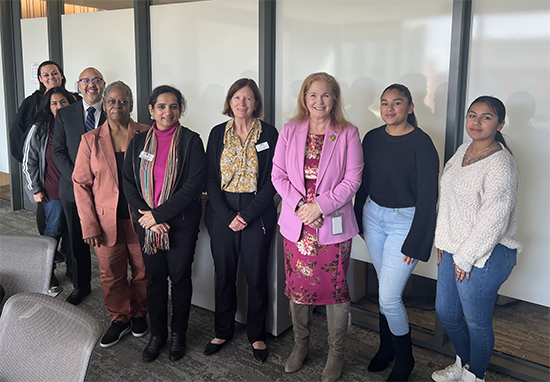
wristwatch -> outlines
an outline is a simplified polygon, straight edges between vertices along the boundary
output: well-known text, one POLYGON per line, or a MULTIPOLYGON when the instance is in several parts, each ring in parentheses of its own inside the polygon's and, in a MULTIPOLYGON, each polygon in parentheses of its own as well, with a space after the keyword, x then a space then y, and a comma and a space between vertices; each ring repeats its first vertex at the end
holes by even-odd
POLYGON ((297 215, 298 212, 301 206, 305 204, 305 201, 303 199, 299 199, 301 200, 299 201, 296 208, 295 209, 295 214, 297 215))

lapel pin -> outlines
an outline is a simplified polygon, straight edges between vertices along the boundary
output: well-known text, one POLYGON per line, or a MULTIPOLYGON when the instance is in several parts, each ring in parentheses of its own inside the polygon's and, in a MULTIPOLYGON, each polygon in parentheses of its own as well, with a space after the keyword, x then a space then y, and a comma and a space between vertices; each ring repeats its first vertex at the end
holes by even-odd
POLYGON ((335 141, 336 137, 335 135, 330 135, 329 137, 330 141, 335 141))

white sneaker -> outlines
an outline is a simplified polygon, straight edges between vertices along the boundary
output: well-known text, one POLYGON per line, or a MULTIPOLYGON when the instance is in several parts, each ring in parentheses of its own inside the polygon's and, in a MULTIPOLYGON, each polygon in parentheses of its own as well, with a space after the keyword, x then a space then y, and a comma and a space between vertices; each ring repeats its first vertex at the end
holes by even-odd
POLYGON ((448 366, 444 369, 438 370, 432 373, 432 379, 437 382, 448 382, 459 381, 462 376, 464 368, 468 369, 468 364, 463 368, 462 363, 460 356, 456 355, 456 362, 448 366))
POLYGON ((464 367, 462 375, 459 381, 460 382, 483 382, 486 380, 478 378, 476 378, 478 377, 467 369, 465 368, 464 367))

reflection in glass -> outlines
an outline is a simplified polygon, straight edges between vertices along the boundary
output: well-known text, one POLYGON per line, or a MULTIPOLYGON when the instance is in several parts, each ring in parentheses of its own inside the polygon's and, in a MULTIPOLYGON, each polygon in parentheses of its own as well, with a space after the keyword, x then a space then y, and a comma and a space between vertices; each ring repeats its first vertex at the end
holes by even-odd
POLYGON ((548 250, 550 243, 550 141, 550 61, 550 3, 545 0, 539 1, 526 0, 519 2, 500 2, 498 7, 494 8, 494 2, 473 1, 473 24, 469 71, 467 104, 481 94, 497 95, 507 106, 507 118, 502 132, 514 156, 519 170, 520 180, 517 202, 517 238, 524 244, 524 250, 518 256, 518 263, 507 282, 502 286, 499 293, 506 297, 499 298, 494 314, 495 350, 550 367, 550 325, 550 297, 548 293, 550 261, 548 250))

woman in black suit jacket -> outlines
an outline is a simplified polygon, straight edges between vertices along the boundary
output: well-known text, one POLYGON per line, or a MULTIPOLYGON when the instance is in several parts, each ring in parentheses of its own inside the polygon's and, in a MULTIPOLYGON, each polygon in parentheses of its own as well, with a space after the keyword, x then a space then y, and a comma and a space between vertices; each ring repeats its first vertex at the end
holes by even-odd
POLYGON ((138 225, 138 233, 148 280, 147 293, 149 314, 151 325, 151 337, 142 355, 143 362, 151 362, 157 358, 161 349, 166 345, 168 334, 168 276, 171 281, 171 294, 172 306, 170 360, 177 361, 184 356, 186 348, 186 335, 190 311, 192 292, 191 270, 202 212, 200 197, 204 183, 204 165, 205 159, 203 143, 198 134, 179 124, 179 118, 186 108, 185 100, 180 91, 170 86, 163 85, 156 88, 151 95, 148 108, 155 121, 149 131, 137 134, 129 144, 123 169, 124 191, 135 221, 138 225))
POLYGON ((209 231, 216 274, 215 305, 215 338, 206 345, 204 352, 208 356, 219 351, 226 342, 232 338, 235 328, 235 314, 237 309, 236 284, 237 266, 241 252, 244 260, 248 287, 247 333, 256 361, 262 363, 267 359, 268 351, 265 343, 266 317, 268 305, 267 268, 268 255, 276 221, 276 210, 272 199, 276 193, 271 181, 272 159, 278 136, 277 130, 272 126, 258 119, 263 113, 262 97, 256 84, 252 79, 243 78, 236 81, 230 88, 226 97, 223 114, 230 116, 230 120, 214 127, 210 134, 207 147, 207 175, 206 188, 209 198, 206 208, 205 223, 209 231))

